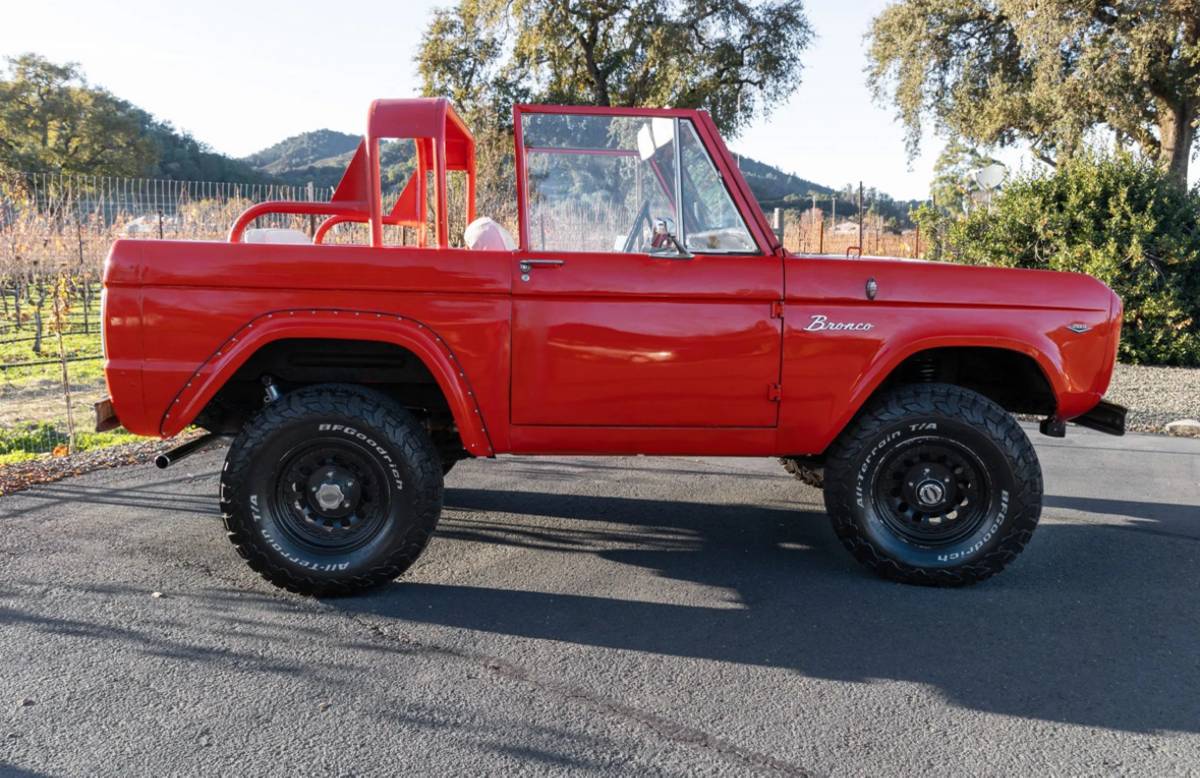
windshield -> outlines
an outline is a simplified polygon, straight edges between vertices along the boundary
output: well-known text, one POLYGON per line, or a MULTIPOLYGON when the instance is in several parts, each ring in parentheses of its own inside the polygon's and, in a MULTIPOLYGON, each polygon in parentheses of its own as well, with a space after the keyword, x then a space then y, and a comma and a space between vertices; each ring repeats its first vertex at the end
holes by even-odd
POLYGON ((659 117, 613 116, 566 114, 530 114, 523 118, 522 139, 526 162, 528 236, 531 250, 548 251, 648 252, 654 250, 655 222, 666 222, 687 251, 702 253, 757 253, 757 248, 690 120, 659 117), (682 172, 676 175, 677 158, 682 172))

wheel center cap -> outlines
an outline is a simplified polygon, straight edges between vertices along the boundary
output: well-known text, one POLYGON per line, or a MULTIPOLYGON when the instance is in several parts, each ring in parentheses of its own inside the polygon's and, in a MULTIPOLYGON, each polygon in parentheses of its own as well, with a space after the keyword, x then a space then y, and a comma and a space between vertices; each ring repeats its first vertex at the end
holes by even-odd
POLYGON ((945 489, 942 483, 933 479, 927 479, 919 484, 916 490, 917 499, 923 507, 933 507, 942 503, 945 497, 945 489))
POLYGON ((323 483, 318 488, 314 496, 319 506, 326 511, 334 510, 340 506, 346 498, 340 486, 332 483, 323 483))
POLYGON ((361 496, 360 479, 346 469, 337 465, 324 465, 312 473, 305 486, 309 508, 325 519, 341 519, 356 513, 361 496))

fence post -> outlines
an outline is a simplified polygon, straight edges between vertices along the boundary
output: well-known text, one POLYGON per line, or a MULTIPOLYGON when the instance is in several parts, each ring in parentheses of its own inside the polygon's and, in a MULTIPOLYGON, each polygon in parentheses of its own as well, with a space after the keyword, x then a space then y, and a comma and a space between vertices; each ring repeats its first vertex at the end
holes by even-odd
POLYGON ((89 274, 84 267, 85 261, 81 217, 77 216, 77 237, 79 269, 83 282, 83 289, 82 293, 83 301, 83 326, 84 334, 89 334, 90 283, 89 274))
MULTIPOLYGON (((307 202, 315 202, 315 186, 313 181, 308 181, 306 187, 307 202)), ((315 237, 315 215, 310 213, 308 217, 309 225, 309 232, 310 238, 315 237)))
POLYGON ((68 367, 68 360, 63 338, 64 329, 67 325, 67 282, 65 274, 60 273, 55 286, 53 298, 54 324, 57 340, 61 370, 61 378, 67 418, 68 444, 67 454, 75 453, 76 446, 75 439, 75 428, 68 367))
POLYGON ((864 244, 864 226, 863 203, 863 182, 860 180, 857 199, 858 223, 858 241, 859 255, 861 258, 864 244))

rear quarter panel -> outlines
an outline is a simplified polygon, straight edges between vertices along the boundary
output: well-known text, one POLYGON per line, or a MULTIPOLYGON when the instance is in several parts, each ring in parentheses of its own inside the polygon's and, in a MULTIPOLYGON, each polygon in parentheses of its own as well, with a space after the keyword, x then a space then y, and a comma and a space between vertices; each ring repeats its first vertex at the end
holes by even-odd
MULTIPOLYGON (((107 373, 122 424, 137 434, 170 436, 191 422, 188 414, 167 415, 187 383, 201 383, 224 368, 222 347, 257 319, 271 312, 342 311, 347 323, 331 315, 321 319, 327 337, 358 337, 371 328, 348 324, 355 315, 396 314, 418 322, 441 339, 458 360, 475 392, 475 399, 497 446, 506 445, 511 253, 324 245, 320 246, 138 241, 113 247, 123 257, 118 269, 107 276, 109 333, 119 332, 117 319, 140 339, 140 347, 131 339, 109 349, 123 358, 108 361, 107 373), (132 381, 133 371, 140 371, 141 407, 115 383, 132 381)), ((276 337, 291 337, 284 326, 276 337)), ((314 336, 310 321, 305 337, 314 336)))

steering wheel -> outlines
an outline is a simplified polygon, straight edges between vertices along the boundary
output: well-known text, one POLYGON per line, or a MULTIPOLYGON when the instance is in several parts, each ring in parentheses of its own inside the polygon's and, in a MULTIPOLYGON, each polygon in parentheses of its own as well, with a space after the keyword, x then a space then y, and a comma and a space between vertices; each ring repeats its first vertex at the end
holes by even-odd
POLYGON ((649 227, 651 233, 653 233, 653 222, 650 216, 649 209, 650 206, 649 199, 646 199, 640 208, 624 244, 622 249, 623 253, 632 253, 635 249, 642 231, 643 222, 649 227))

